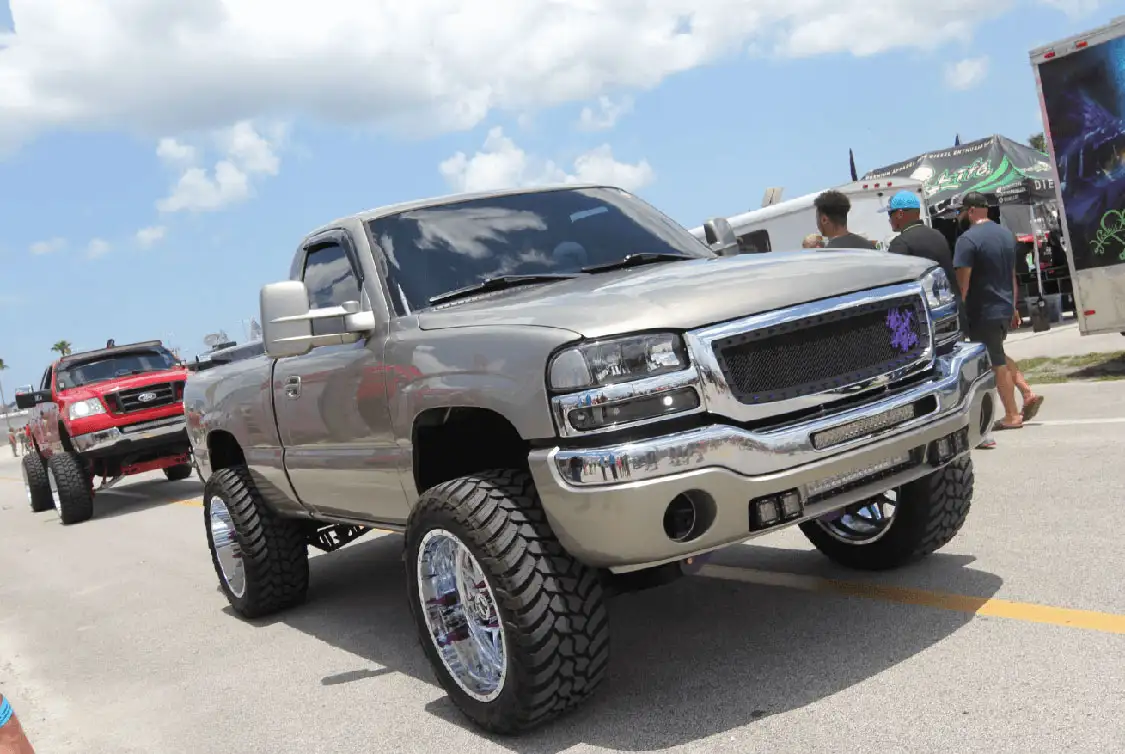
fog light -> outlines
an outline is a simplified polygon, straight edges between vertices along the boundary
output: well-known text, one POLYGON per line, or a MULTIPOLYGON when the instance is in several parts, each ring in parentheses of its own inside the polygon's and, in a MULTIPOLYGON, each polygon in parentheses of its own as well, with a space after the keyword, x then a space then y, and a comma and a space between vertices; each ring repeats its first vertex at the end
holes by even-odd
POLYGON ((797 490, 791 490, 781 494, 780 499, 782 516, 787 520, 798 517, 802 514, 801 498, 797 490))
POLYGON ((781 522, 781 511, 780 502, 777 496, 772 495, 756 499, 753 503, 753 515, 752 528, 757 529, 765 528, 781 522))

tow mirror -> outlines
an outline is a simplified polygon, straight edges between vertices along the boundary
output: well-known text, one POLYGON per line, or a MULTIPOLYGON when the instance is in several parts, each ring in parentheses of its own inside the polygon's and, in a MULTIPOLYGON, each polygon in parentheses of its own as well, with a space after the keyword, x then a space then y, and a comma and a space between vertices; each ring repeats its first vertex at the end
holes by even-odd
POLYGON ((17 408, 22 410, 34 408, 38 404, 51 401, 51 394, 48 389, 47 391, 39 391, 19 393, 15 395, 17 408))
POLYGON ((260 309, 265 350, 272 359, 305 354, 315 346, 351 343, 375 329, 375 317, 372 311, 361 311, 359 301, 347 301, 338 306, 310 309, 307 289, 303 281, 284 281, 263 286, 260 295, 260 309), (314 329, 332 329, 330 333, 314 333, 314 329), (314 328, 314 323, 323 323, 323 327, 314 328))
POLYGON ((725 218, 717 217, 704 222, 704 231, 707 245, 720 256, 738 255, 738 240, 730 224, 725 218))

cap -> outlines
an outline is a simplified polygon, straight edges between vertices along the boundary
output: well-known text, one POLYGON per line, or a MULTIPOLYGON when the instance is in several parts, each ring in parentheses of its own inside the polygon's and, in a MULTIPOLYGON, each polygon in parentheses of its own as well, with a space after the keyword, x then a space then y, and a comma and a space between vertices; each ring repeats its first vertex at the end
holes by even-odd
POLYGON ((901 210, 906 210, 921 209, 920 200, 916 194, 908 190, 902 190, 895 194, 890 201, 885 211, 889 213, 901 210))
POLYGON ((980 192, 972 191, 962 197, 959 207, 962 211, 969 208, 989 208, 989 203, 987 197, 980 192))

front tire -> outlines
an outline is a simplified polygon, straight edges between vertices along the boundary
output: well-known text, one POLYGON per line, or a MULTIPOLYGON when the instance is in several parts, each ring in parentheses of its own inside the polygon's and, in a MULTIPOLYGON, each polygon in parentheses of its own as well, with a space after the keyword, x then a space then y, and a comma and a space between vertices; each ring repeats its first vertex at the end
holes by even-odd
POLYGON ((163 473, 168 481, 180 481, 191 477, 195 467, 191 464, 182 464, 165 468, 163 473))
POLYGON ((54 507, 54 501, 46 465, 36 449, 31 449, 24 456, 21 464, 25 488, 31 510, 37 513, 47 511, 54 507))
POLYGON ((55 506, 63 525, 71 525, 88 521, 93 515, 93 492, 90 480, 81 457, 74 453, 63 451, 52 453, 47 465, 48 477, 55 506))
POLYGON ((246 618, 256 618, 275 613, 302 603, 306 598, 309 579, 308 546, 305 534, 296 522, 280 517, 265 504, 245 467, 238 466, 215 471, 204 489, 204 513, 212 561, 223 592, 236 612, 246 618))
POLYGON ((961 529, 969 513, 974 489, 974 473, 971 457, 965 456, 928 475, 905 485, 897 490, 893 514, 881 519, 873 513, 876 505, 883 511, 883 500, 865 501, 827 518, 801 523, 801 530, 817 549, 834 562, 855 570, 878 571, 898 568, 926 557, 948 544, 961 529))
POLYGON ((529 474, 522 471, 500 470, 483 472, 437 485, 424 493, 411 514, 406 535, 407 580, 410 604, 421 644, 441 684, 460 711, 477 726, 491 733, 514 734, 534 728, 586 701, 604 679, 609 657, 608 617, 599 575, 569 556, 552 532, 529 474))

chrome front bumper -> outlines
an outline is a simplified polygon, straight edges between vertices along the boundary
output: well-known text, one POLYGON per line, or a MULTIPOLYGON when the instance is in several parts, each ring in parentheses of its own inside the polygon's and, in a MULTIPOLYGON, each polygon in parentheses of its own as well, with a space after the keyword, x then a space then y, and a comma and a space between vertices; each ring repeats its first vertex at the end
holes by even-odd
POLYGON ((185 418, 181 415, 134 425, 129 425, 73 436, 72 442, 77 452, 85 454, 103 454, 138 451, 167 442, 171 445, 181 438, 187 446, 186 423, 185 418))
POLYGON ((991 420, 989 393, 995 384, 984 346, 960 342, 950 355, 935 359, 936 377, 877 401, 824 417, 759 431, 719 424, 628 443, 596 448, 539 450, 530 454, 530 463, 546 513, 565 548, 589 565, 623 571, 677 560, 773 531, 750 532, 747 509, 752 499, 797 488, 807 503, 803 520, 820 516, 932 472, 934 467, 924 462, 869 484, 827 497, 823 493, 831 487, 849 484, 849 477, 870 472, 889 459, 909 453, 966 427, 970 449, 980 443, 983 420, 991 420), (678 493, 702 493, 714 502, 714 520, 702 536, 685 543, 673 542, 663 531, 664 508, 678 493))

